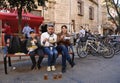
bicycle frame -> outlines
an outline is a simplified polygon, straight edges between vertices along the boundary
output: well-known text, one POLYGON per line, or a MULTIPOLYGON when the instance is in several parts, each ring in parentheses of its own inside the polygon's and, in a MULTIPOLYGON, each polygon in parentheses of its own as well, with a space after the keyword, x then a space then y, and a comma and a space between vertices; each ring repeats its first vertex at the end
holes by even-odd
POLYGON ((112 58, 114 55, 114 50, 111 45, 108 44, 104 44, 103 39, 101 41, 101 37, 100 39, 98 38, 91 37, 89 38, 88 39, 86 42, 80 42, 82 41, 78 42, 76 43, 78 43, 77 46, 77 52, 79 57, 82 58, 86 57, 89 53, 93 55, 96 55, 96 53, 99 55, 101 55, 105 58, 112 58))
MULTIPOLYGON (((85 50, 87 50, 87 46, 90 46, 94 51, 98 52, 102 52, 102 50, 100 50, 101 46, 100 47, 101 43, 99 41, 87 40, 85 47, 85 50), (98 46, 97 47, 96 49, 92 44, 92 43, 96 43, 94 44, 98 46)), ((105 51, 104 49, 103 51, 105 51)))

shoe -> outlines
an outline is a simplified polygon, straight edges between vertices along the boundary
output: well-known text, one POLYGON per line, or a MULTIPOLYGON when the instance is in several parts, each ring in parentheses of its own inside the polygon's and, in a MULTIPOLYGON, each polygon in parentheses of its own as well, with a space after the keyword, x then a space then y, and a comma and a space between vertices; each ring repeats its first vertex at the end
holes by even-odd
POLYGON ((41 67, 41 65, 37 65, 38 69, 42 68, 41 67))
POLYGON ((50 67, 52 68, 52 71, 55 71, 56 70, 55 66, 50 67))
POLYGON ((47 71, 51 71, 51 67, 49 65, 47 68, 47 71))
POLYGON ((75 66, 75 63, 73 62, 70 64, 72 68, 75 66))
POLYGON ((62 73, 65 73, 66 72, 66 68, 62 68, 62 73))
POLYGON ((31 70, 35 69, 36 65, 32 65, 31 68, 31 70))
POLYGON ((75 63, 71 60, 68 61, 72 68, 73 67, 75 66, 75 63))

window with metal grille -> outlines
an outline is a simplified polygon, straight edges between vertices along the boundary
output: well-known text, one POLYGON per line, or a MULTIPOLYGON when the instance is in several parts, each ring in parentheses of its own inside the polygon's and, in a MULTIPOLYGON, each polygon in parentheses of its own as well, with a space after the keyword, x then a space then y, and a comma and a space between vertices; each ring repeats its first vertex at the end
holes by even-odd
POLYGON ((89 18, 90 20, 94 20, 94 8, 90 6, 89 9, 89 18))
POLYGON ((78 0, 78 15, 83 16, 84 14, 84 2, 80 0, 78 0))

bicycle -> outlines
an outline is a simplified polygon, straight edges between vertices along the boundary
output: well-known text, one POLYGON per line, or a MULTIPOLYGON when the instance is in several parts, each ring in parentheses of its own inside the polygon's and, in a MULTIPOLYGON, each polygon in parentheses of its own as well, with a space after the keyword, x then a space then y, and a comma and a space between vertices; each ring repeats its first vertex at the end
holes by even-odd
POLYGON ((87 41, 85 42, 79 42, 77 48, 77 52, 79 57, 81 58, 85 58, 88 54, 97 55, 101 55, 105 58, 112 58, 114 56, 114 52, 115 53, 113 48, 109 45, 105 45, 101 42, 102 38, 88 37, 87 41))

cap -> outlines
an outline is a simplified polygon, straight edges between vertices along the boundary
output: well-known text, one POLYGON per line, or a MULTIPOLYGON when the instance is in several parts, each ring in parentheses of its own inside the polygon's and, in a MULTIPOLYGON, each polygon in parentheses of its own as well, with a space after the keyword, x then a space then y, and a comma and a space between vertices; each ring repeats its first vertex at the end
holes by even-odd
POLYGON ((54 27, 54 24, 53 23, 49 23, 48 22, 47 27, 54 27))

